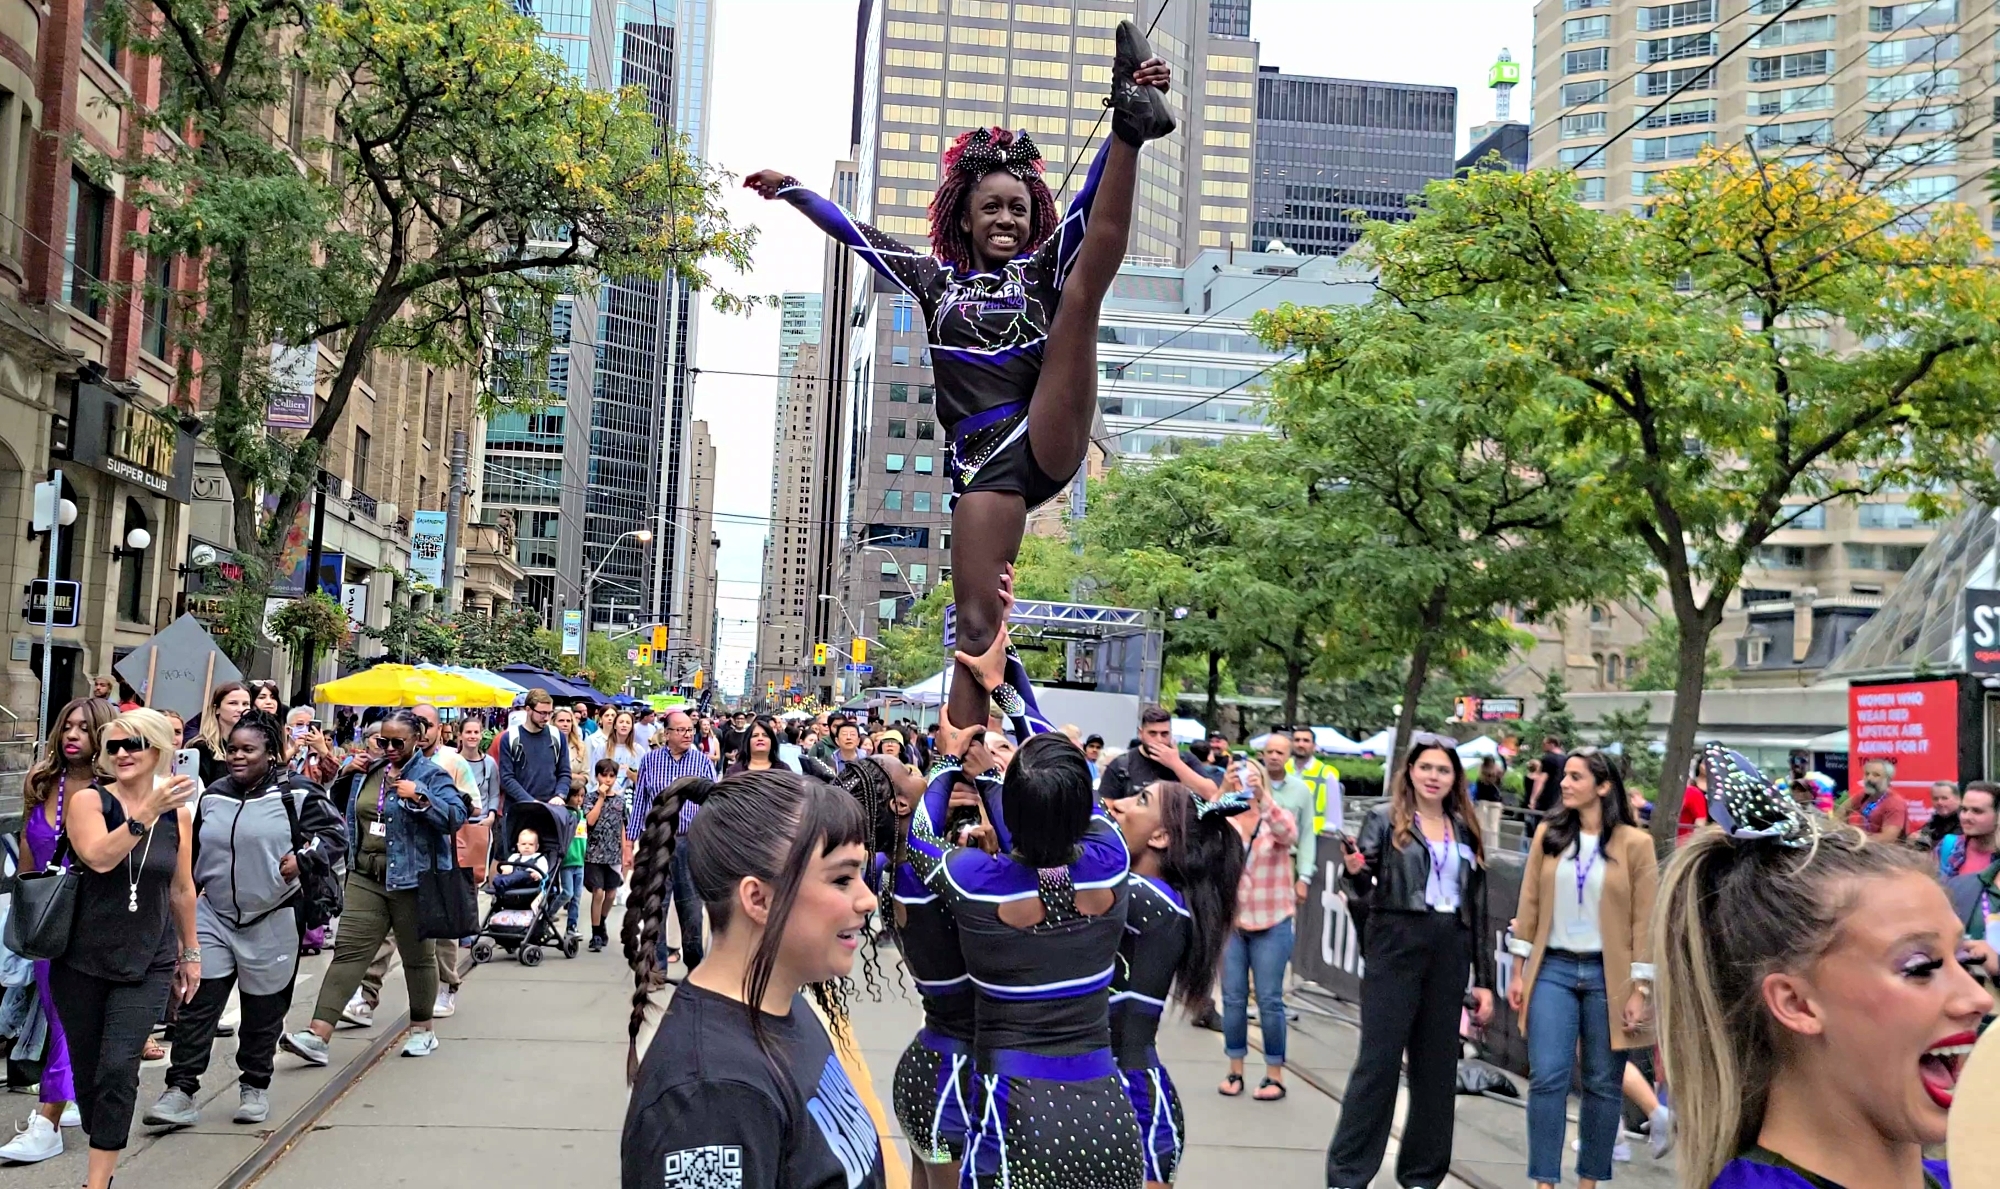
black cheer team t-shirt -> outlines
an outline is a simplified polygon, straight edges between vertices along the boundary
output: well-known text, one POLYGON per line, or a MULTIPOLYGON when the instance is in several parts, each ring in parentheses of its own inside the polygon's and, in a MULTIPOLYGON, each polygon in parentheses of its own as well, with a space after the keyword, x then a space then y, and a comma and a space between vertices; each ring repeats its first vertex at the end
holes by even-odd
POLYGON ((875 1123, 846 1074, 823 1027, 802 996, 796 997, 787 1017, 766 1016, 767 1034, 793 1085, 785 1086, 755 1041, 744 1005, 685 982, 676 989, 658 1032, 642 1062, 628 1108, 621 1148, 623 1189, 882 1189, 885 1183, 875 1123))

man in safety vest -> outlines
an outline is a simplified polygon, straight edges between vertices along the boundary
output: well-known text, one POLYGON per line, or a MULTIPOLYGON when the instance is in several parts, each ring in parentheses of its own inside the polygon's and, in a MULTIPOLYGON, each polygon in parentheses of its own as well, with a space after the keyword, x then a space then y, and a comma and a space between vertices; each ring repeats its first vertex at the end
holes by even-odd
POLYGON ((1324 830, 1330 820, 1338 830, 1344 821, 1341 783, 1338 769, 1317 756, 1315 739, 1310 726, 1296 726, 1291 731, 1293 759, 1288 769, 1312 790, 1314 797, 1313 831, 1315 835, 1324 830))

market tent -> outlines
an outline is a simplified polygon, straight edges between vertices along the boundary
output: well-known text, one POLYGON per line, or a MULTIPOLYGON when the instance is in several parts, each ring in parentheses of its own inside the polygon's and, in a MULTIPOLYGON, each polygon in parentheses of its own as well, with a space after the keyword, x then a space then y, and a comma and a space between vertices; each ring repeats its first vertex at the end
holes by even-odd
POLYGON ((604 702, 605 697, 586 685, 571 680, 551 671, 523 664, 503 666, 497 673, 526 688, 542 688, 558 700, 604 702))
POLYGON ((1386 728, 1354 744, 1359 750, 1357 754, 1365 754, 1380 757, 1388 755, 1394 742, 1394 730, 1386 728))
POLYGON ((810 720, 814 715, 804 710, 792 709, 777 715, 778 719, 784 721, 797 721, 810 720))
POLYGON ((1177 742, 1193 742, 1205 739, 1207 732, 1205 726, 1196 719, 1173 717, 1170 722, 1173 739, 1177 742))
POLYGON ((1492 738, 1483 735, 1458 746, 1457 752, 1462 761, 1482 760, 1489 757, 1496 757, 1501 754, 1497 743, 1492 738))
MULTIPOLYGON (((1313 726, 1316 752, 1343 755, 1361 755, 1361 744, 1347 737, 1333 727, 1313 726)), ((1250 749, 1261 750, 1269 740, 1271 734, 1267 733, 1250 739, 1246 745, 1250 749)))
POLYGON ((901 694, 904 699, 920 705, 941 705, 946 695, 946 670, 941 670, 930 678, 904 689, 901 694))
POLYGON ((453 674, 502 691, 514 698, 526 693, 526 688, 514 681, 489 670, 463 666, 420 664, 419 669, 453 674))
POLYGON ((319 685, 315 690, 315 701, 326 704, 371 707, 400 707, 425 702, 441 707, 481 708, 504 707, 512 702, 512 695, 454 674, 396 664, 382 664, 356 674, 319 685))

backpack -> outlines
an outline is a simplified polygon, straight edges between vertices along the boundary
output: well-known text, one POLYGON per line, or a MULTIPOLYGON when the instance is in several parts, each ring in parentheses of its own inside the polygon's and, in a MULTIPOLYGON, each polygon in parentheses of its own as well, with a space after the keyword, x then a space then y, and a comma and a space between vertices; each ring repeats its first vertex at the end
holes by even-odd
POLYGON ((298 872, 301 889, 299 901, 302 924, 307 931, 323 927, 344 910, 345 855, 329 862, 317 851, 305 851, 308 841, 302 827, 298 805, 293 794, 300 798, 323 795, 308 789, 292 789, 280 798, 290 825, 294 853, 298 858, 298 872))
MULTIPOLYGON (((525 765, 525 748, 519 723, 507 729, 505 737, 511 760, 518 773, 525 765)), ((552 758, 559 754, 558 749, 563 745, 551 727, 544 727, 542 733, 550 742, 550 754, 552 758)))

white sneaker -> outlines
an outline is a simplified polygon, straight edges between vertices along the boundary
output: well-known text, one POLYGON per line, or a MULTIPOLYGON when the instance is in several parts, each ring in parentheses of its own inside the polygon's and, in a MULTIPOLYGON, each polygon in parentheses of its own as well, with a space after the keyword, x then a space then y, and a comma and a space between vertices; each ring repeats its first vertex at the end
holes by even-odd
POLYGON ((614 906, 623 907, 627 904, 628 888, 621 885, 614 893, 614 906))
POLYGON ((1663 1159, 1671 1150, 1674 1143, 1674 1118, 1671 1109, 1663 1103, 1649 1116, 1649 1144, 1651 1152, 1655 1159, 1663 1159))
POLYGON ((412 1029, 400 1054, 405 1057, 425 1057, 435 1052, 439 1045, 439 1041, 434 1031, 430 1029, 412 1029))
POLYGON ((434 1002, 432 1014, 433 1018, 449 1018, 455 1014, 455 990, 445 987, 440 987, 438 991, 434 1002))
POLYGON ((0 1160, 23 1164, 41 1162, 63 1154, 64 1146, 60 1131, 38 1112, 31 1114, 25 1126, 17 1125, 17 1135, 0 1149, 0 1160))
POLYGON ((61 1117, 60 1126, 64 1128, 81 1128, 80 1110, 75 1102, 71 1101, 65 1104, 61 1117))
POLYGON ((373 1023, 374 1007, 368 1003, 358 989, 343 1008, 341 1014, 342 1022, 361 1027, 370 1027, 373 1023))

